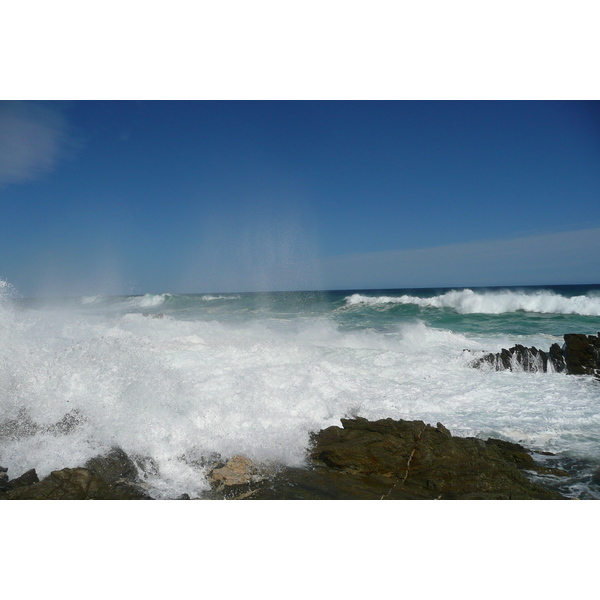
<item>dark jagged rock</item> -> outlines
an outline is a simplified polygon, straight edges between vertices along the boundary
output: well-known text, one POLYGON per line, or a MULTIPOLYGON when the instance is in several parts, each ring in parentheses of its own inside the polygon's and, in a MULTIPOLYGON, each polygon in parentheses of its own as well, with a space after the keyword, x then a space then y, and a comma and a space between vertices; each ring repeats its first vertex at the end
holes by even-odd
MULTIPOLYGON (((332 426, 312 435, 308 468, 280 468, 276 471, 252 463, 248 459, 238 456, 216 465, 208 474, 214 488, 204 498, 267 499, 559 499, 564 497, 528 480, 524 473, 528 471, 559 476, 566 473, 537 464, 527 449, 520 445, 500 440, 455 437, 440 422, 434 427, 423 422, 386 419, 371 421, 361 418, 341 419, 342 427, 332 426)), ((0 499, 71 499, 122 500, 150 498, 139 484, 136 464, 118 447, 106 455, 92 459, 82 468, 56 470, 39 482, 34 469, 11 481, 7 480, 6 469, 0 468, 0 499)), ((189 499, 189 495, 183 494, 180 499, 189 499)))
POLYGON ((87 468, 77 468, 71 469, 67 468, 58 471, 54 471, 40 482, 17 488, 4 494, 0 499, 13 500, 120 500, 151 499, 145 493, 130 486, 121 486, 106 481, 87 468))
POLYGON ((576 375, 594 375, 600 378, 600 332, 598 336, 579 334, 567 334, 563 336, 565 341, 562 349, 556 342, 552 345, 547 353, 534 347, 527 348, 521 345, 516 345, 509 349, 503 349, 498 353, 489 353, 471 363, 475 367, 480 367, 485 364, 489 364, 496 370, 517 370, 529 372, 546 372, 550 370, 557 372, 563 372, 576 375))
POLYGON ((123 481, 136 482, 139 476, 138 471, 134 463, 122 449, 115 447, 107 455, 95 457, 89 460, 85 463, 84 467, 88 469, 108 482, 115 483, 123 481))
POLYGON ((8 419, 0 422, 0 439, 5 439, 14 440, 26 437, 30 437, 40 432, 55 435, 63 435, 69 433, 82 425, 85 421, 84 417, 77 409, 70 411, 63 416, 61 420, 51 425, 45 426, 41 426, 33 421, 25 409, 19 411, 16 419, 8 419))
POLYGON ((595 336, 580 334, 567 334, 564 336, 565 342, 564 352, 566 367, 568 372, 574 374, 597 375, 600 371, 600 332, 597 337, 595 336))
POLYGON ((516 345, 509 349, 502 349, 500 353, 492 354, 488 354, 473 362, 472 365, 478 367, 485 363, 490 364, 496 370, 517 370, 533 372, 541 371, 546 372, 548 369, 548 354, 534 347, 527 348, 521 345, 516 345))
POLYGON ((566 366, 564 357, 562 349, 557 343, 551 344, 548 354, 548 359, 554 367, 555 372, 562 372, 566 371, 566 366))
POLYGON ((5 486, 4 495, 0 495, 0 499, 96 499, 109 500, 152 499, 140 484, 138 470, 129 456, 120 448, 113 448, 108 454, 88 460, 84 467, 54 471, 40 482, 34 469, 13 480, 9 480, 5 486))
POLYGON ((19 477, 8 481, 6 488, 8 490, 13 490, 22 487, 28 486, 39 482, 39 478, 35 469, 30 469, 19 477))
POLYGON ((546 489, 529 481, 522 471, 527 470, 550 473, 559 477, 563 472, 538 466, 526 449, 519 445, 499 440, 455 437, 440 423, 435 427, 421 422, 386 419, 372 422, 362 418, 342 419, 343 428, 330 427, 314 435, 309 467, 305 469, 285 468, 266 485, 252 494, 251 499, 562 499, 561 494, 546 489))
POLYGON ((4 493, 4 492, 7 488, 8 481, 8 477, 7 473, 8 469, 5 467, 1 467, 0 465, 0 494, 4 493))

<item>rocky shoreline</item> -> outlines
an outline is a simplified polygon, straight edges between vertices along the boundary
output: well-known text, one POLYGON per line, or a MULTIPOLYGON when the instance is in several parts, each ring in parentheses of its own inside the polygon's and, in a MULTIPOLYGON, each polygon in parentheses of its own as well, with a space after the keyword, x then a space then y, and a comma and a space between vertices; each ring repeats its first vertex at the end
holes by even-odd
MULTIPOLYGON (((253 464, 247 457, 235 456, 223 462, 217 457, 203 467, 211 489, 197 499, 565 499, 561 494, 531 481, 531 477, 537 475, 547 476, 556 481, 570 476, 566 471, 545 466, 533 458, 532 453, 521 445, 500 440, 454 437, 440 422, 434 427, 423 422, 386 419, 371 421, 359 417, 341 420, 342 427, 333 426, 313 434, 307 454, 306 466, 302 468, 253 464)), ((34 468, 11 480, 8 476, 8 469, 0 466, 0 500, 54 499, 153 500, 144 481, 144 474, 153 469, 152 460, 128 456, 121 448, 113 448, 108 454, 91 459, 81 467, 56 470, 40 481, 34 468)), ((547 352, 518 345, 497 353, 486 353, 470 363, 475 368, 490 366, 496 370, 543 372, 553 371, 576 375, 593 375, 600 379, 600 333, 596 335, 565 334, 563 347, 553 344, 547 352)), ((26 420, 4 423, 8 431, 35 430, 34 424, 26 420)), ((67 415, 54 429, 68 430, 78 415, 67 415)), ((594 475, 594 482, 600 482, 600 468, 594 475)), ((179 499, 191 499, 187 493, 179 499)))
MULTIPOLYGON (((248 459, 237 455, 224 462, 217 461, 206 467, 211 489, 198 499, 364 499, 382 500, 405 499, 565 499, 562 495, 531 481, 527 475, 538 474, 557 478, 568 477, 568 472, 542 465, 521 445, 500 440, 454 437, 440 422, 434 427, 423 422, 386 419, 375 421, 356 418, 340 420, 342 427, 331 426, 314 434, 304 468, 254 464, 248 459)), ((0 500, 72 499, 77 500, 151 500, 138 465, 120 449, 116 448, 106 455, 92 459, 82 467, 55 471, 40 481, 34 469, 14 479, 9 479, 6 468, 0 467, 0 500)), ((179 499, 192 499, 185 494, 179 499)))
POLYGON ((574 375, 593 375, 600 380, 600 331, 597 336, 581 334, 567 334, 563 335, 564 343, 562 347, 556 343, 552 344, 547 352, 533 347, 528 348, 518 344, 508 349, 503 349, 498 353, 488 353, 472 362, 471 366, 480 367, 484 365, 491 365, 494 370, 517 370, 531 372, 563 372, 574 375))

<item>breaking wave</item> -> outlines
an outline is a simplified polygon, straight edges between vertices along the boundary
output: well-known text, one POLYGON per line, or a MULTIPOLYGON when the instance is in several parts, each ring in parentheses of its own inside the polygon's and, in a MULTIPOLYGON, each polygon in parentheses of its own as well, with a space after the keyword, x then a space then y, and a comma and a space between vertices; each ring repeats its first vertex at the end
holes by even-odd
POLYGON ((164 292, 163 294, 146 294, 142 296, 130 298, 126 301, 130 307, 148 308, 155 307, 161 305, 167 301, 172 295, 164 292))
POLYGON ((207 294, 200 297, 203 301, 226 300, 233 300, 240 299, 240 295, 213 295, 207 294))
POLYGON ((600 316, 600 296, 584 295, 569 297, 547 291, 540 291, 533 293, 510 291, 484 292, 475 292, 470 289, 448 291, 443 294, 427 298, 407 295, 395 296, 381 296, 373 297, 357 294, 346 297, 346 306, 365 305, 369 306, 402 305, 414 305, 424 308, 447 308, 452 309, 461 314, 481 313, 486 314, 500 314, 520 311, 536 313, 559 314, 575 314, 587 316, 600 316))

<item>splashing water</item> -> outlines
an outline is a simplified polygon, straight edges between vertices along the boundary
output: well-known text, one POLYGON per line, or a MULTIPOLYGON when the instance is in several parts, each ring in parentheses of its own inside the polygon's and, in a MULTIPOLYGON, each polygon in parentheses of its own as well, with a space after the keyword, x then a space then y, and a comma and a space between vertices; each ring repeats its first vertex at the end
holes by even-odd
MULTIPOLYGON (((532 302, 570 306, 579 301, 548 289, 530 294, 512 290, 490 297, 484 292, 376 295, 333 293, 155 295, 67 300, 52 303, 17 300, 5 284, 0 307, 0 462, 14 477, 33 467, 41 477, 58 468, 78 466, 117 445, 130 455, 156 466, 144 476, 156 497, 173 498, 185 492, 196 495, 208 489, 203 463, 216 453, 225 458, 241 453, 253 460, 303 465, 310 432, 338 423, 341 416, 358 415, 373 419, 391 417, 444 423, 455 435, 493 436, 523 443, 536 450, 551 451, 586 468, 566 492, 593 498, 597 492, 590 475, 600 462, 599 410, 600 386, 593 378, 551 373, 499 372, 473 369, 468 364, 479 351, 495 352, 516 342, 546 348, 570 328, 598 323, 587 314, 554 313, 531 329, 530 317, 506 313, 484 317, 489 329, 474 326, 473 316, 457 317, 456 299, 479 297, 478 303, 509 308, 507 298, 522 306, 529 295, 532 302), (388 302, 381 298, 417 298, 420 303, 388 302), (451 308, 435 305, 441 301, 454 303, 451 308), (440 328, 440 318, 451 325, 440 328)), ((592 305, 599 298, 586 295, 592 305)))
POLYGON ((462 314, 478 313, 487 314, 498 314, 522 311, 534 313, 575 314, 590 316, 600 316, 600 295, 581 295, 570 297, 566 297, 551 291, 542 290, 531 293, 510 291, 486 292, 476 292, 470 289, 463 290, 452 290, 443 294, 425 298, 407 295, 370 297, 359 294, 353 294, 346 299, 347 305, 357 305, 362 304, 374 306, 379 306, 389 304, 412 304, 420 307, 443 308, 453 309, 462 314))

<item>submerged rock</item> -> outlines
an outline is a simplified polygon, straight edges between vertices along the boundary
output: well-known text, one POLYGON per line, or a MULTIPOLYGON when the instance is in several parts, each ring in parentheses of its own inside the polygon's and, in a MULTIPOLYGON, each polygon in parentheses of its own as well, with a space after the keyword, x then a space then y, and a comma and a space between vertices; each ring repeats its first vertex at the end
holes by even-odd
POLYGON ((563 348, 554 342, 547 353, 534 347, 525 347, 521 345, 516 345, 509 349, 503 349, 498 353, 489 353, 471 363, 472 366, 477 367, 487 364, 491 365, 495 370, 504 370, 534 372, 545 372, 549 371, 560 372, 577 375, 594 375, 600 378, 600 332, 598 336, 581 334, 565 334, 563 348))
POLYGON ((33 436, 38 433, 48 433, 54 435, 64 435, 69 433, 81 426, 86 421, 79 410, 75 409, 65 414, 59 422, 46 426, 41 426, 33 421, 25 409, 21 409, 15 419, 6 419, 0 423, 0 439, 15 440, 33 436))

